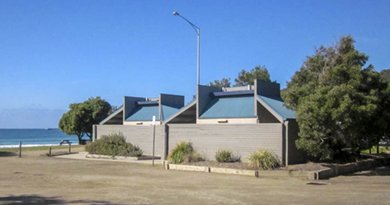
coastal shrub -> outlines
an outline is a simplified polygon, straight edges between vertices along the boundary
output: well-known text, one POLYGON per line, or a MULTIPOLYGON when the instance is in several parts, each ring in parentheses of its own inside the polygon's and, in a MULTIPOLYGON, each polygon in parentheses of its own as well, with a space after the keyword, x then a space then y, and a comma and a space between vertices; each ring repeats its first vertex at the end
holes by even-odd
POLYGON ((280 166, 280 162, 277 156, 273 153, 269 151, 265 150, 257 150, 256 152, 252 153, 249 157, 250 164, 254 167, 257 168, 265 170, 272 169, 276 168, 280 166))
POLYGON ((191 162, 204 161, 203 157, 200 154, 196 153, 191 143, 189 142, 181 142, 176 145, 176 146, 171 152, 168 158, 171 163, 178 164, 185 162, 191 162))
POLYGON ((112 133, 114 134, 104 135, 99 139, 91 143, 86 146, 86 151, 90 153, 90 154, 94 154, 109 155, 114 157, 117 156, 140 156, 144 153, 143 152, 139 147, 132 144, 126 142, 125 138, 122 133, 112 133))
POLYGON ((240 161, 240 157, 236 156, 234 156, 231 150, 218 150, 215 155, 215 157, 216 161, 221 162, 235 162, 240 161))

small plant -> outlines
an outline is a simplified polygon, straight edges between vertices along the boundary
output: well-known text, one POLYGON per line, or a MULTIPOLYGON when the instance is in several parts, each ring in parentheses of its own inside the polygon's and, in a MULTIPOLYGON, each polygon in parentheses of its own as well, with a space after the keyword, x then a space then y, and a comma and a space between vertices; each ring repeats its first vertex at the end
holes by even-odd
POLYGON ((125 138, 122 133, 113 133, 115 134, 104 135, 99 139, 91 143, 86 146, 86 151, 92 154, 96 154, 109 155, 113 157, 118 156, 140 156, 144 153, 143 152, 139 147, 132 144, 126 142, 125 138))
POLYGON ((175 164, 179 164, 185 162, 193 162, 202 161, 204 160, 199 154, 195 152, 193 147, 191 143, 189 142, 181 142, 176 145, 176 146, 171 152, 168 158, 170 162, 174 163, 175 164))
POLYGON ((215 157, 216 161, 221 162, 235 162, 240 161, 240 158, 233 155, 232 152, 233 151, 227 150, 218 150, 216 153, 215 157))
POLYGON ((277 156, 271 152, 266 150, 257 150, 257 151, 251 154, 249 158, 249 160, 252 166, 256 168, 259 168, 265 170, 272 169, 276 168, 280 166, 280 162, 277 156))

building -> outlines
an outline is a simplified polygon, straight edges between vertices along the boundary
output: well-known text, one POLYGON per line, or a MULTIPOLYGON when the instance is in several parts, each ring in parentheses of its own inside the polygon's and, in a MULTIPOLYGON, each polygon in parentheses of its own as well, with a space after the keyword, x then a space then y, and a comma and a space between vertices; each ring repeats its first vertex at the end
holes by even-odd
POLYGON ((276 83, 266 82, 257 79, 254 86, 250 86, 227 88, 218 88, 200 85, 197 90, 197 100, 184 107, 178 112, 164 122, 168 130, 166 138, 169 150, 173 149, 176 143, 182 141, 190 141, 196 150, 210 160, 214 160, 215 154, 219 149, 228 149, 241 156, 241 161, 247 161, 249 154, 259 149, 265 149, 274 152, 286 166, 288 164, 293 164, 305 161, 304 155, 296 149, 295 143, 298 133, 298 126, 296 122, 294 111, 285 107, 280 95, 280 85, 276 83))
POLYGON ((161 156, 166 155, 165 151, 164 130, 163 122, 178 111, 178 110, 184 106, 184 96, 165 94, 160 94, 160 96, 156 98, 133 97, 125 96, 124 98, 123 105, 100 123, 99 125, 95 125, 93 131, 94 139, 97 139, 104 135, 121 132, 125 136, 127 141, 140 147, 146 155, 152 155, 153 131, 151 127, 153 123, 153 115, 155 118, 155 122, 156 126, 155 130, 156 136, 155 146, 156 155, 161 156))
POLYGON ((166 97, 161 95, 159 100, 148 100, 137 98, 125 97, 124 106, 106 119, 99 125, 95 127, 97 137, 112 132, 122 132, 127 137, 128 141, 141 147, 146 154, 151 153, 152 140, 151 118, 154 114, 158 115, 159 125, 156 134, 156 153, 165 158, 178 142, 187 141, 192 143, 196 151, 210 160, 214 160, 215 154, 219 149, 227 149, 240 156, 242 161, 247 161, 249 154, 259 149, 264 149, 274 152, 285 165, 303 162, 305 158, 303 154, 296 149, 295 143, 298 133, 298 126, 293 111, 285 107, 281 98, 279 84, 257 80, 253 86, 249 86, 226 88, 221 88, 199 85, 197 89, 197 99, 183 107, 184 97, 170 95, 166 97))

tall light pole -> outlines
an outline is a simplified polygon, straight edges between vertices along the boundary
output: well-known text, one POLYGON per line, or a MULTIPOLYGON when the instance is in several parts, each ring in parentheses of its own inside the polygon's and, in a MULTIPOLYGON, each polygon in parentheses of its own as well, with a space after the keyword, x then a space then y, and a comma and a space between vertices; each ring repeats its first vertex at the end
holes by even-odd
POLYGON ((188 23, 190 24, 190 25, 195 31, 197 35, 197 85, 200 85, 200 28, 181 15, 178 12, 174 11, 172 15, 180 17, 188 23))

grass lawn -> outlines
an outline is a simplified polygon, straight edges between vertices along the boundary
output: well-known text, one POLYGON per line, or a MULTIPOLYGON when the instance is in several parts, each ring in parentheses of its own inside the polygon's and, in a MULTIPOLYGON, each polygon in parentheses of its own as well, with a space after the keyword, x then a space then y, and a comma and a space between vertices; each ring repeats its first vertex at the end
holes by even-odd
MULTIPOLYGON (((387 147, 383 146, 379 146, 379 153, 390 153, 390 146, 387 147)), ((375 146, 374 145, 371 149, 371 153, 374 154, 378 153, 377 152, 377 147, 375 146)), ((361 151, 361 153, 365 154, 369 154, 369 149, 368 149, 361 151)))
MULTIPOLYGON (((316 183, 308 184, 306 181, 294 178, 259 178, 233 175, 215 174, 197 172, 169 171, 160 166, 153 167, 149 165, 108 161, 98 161, 67 159, 49 157, 45 156, 46 149, 34 151, 25 151, 22 159, 15 156, 0 156, 1 167, 0 172, 0 204, 323 204, 387 204, 390 200, 390 168, 382 168, 368 172, 363 172, 352 175, 338 177, 316 183)), ((81 151, 84 147, 77 147, 74 151, 81 151)))
MULTIPOLYGON (((45 146, 29 147, 23 147, 22 145, 22 151, 47 151, 49 150, 49 146, 45 146)), ((0 152, 18 152, 19 150, 18 146, 17 148, 0 148, 0 152)), ((60 146, 51 146, 52 148, 52 150, 68 150, 68 145, 64 145, 60 146)), ((79 149, 85 147, 84 145, 72 145, 71 149, 79 149)))

